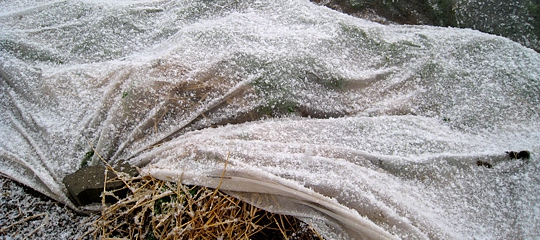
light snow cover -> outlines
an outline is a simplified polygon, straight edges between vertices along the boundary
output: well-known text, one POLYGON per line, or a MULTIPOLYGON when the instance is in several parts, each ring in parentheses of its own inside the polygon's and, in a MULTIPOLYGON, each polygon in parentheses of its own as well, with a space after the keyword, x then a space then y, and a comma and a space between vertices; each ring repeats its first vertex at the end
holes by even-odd
MULTIPOLYGON (((267 1, 246 0, 186 1, 88 1, 2 1, 0 5, 0 173, 31 187, 73 208, 77 208, 68 200, 62 178, 78 169, 84 156, 92 147, 111 164, 124 159, 158 178, 216 187, 224 170, 222 189, 270 211, 291 214, 311 223, 328 239, 532 239, 540 237, 540 179, 538 154, 540 150, 540 55, 510 40, 472 30, 421 26, 382 25, 356 18, 304 1, 283 0, 267 1), (508 159, 505 151, 531 151, 530 159, 508 159), (477 161, 490 162, 492 168, 477 165, 477 161)), ((97 154, 89 164, 100 164, 97 154)))

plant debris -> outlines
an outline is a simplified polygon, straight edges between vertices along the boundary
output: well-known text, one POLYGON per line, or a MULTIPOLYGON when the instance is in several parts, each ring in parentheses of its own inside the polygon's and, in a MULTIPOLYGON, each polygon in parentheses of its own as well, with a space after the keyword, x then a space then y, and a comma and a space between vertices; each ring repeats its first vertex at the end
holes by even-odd
POLYGON ((526 160, 530 158, 530 152, 528 151, 523 150, 523 151, 516 152, 514 151, 507 151, 506 153, 510 159, 524 159, 526 160))
POLYGON ((493 166, 490 162, 479 160, 477 160, 477 166, 482 166, 488 168, 492 168, 493 166))
MULTIPOLYGON (((212 189, 199 186, 191 186, 160 180, 148 175, 124 179, 129 193, 126 197, 111 205, 103 205, 101 217, 94 222, 95 229, 94 238, 108 239, 113 238, 146 239, 323 239, 320 235, 309 225, 291 216, 275 214, 259 209, 240 200, 227 195, 217 189, 212 189)), ((106 191, 103 197, 115 194, 106 191)))

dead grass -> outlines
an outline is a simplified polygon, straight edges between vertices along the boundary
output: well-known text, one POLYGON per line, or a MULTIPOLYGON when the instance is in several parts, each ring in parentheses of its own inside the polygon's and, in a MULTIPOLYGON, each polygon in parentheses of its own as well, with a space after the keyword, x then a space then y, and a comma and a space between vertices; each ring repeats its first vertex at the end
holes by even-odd
MULTIPOLYGON (((322 239, 318 233, 310 226, 293 217, 275 214, 262 210, 225 194, 217 189, 210 189, 205 187, 185 185, 156 179, 151 176, 142 176, 131 178, 115 172, 126 184, 129 193, 126 198, 118 199, 117 203, 110 205, 103 205, 102 214, 100 218, 94 222, 95 229, 93 237, 97 239, 214 239, 322 239)), ((114 192, 105 192, 103 198, 107 195, 115 196, 114 192)))

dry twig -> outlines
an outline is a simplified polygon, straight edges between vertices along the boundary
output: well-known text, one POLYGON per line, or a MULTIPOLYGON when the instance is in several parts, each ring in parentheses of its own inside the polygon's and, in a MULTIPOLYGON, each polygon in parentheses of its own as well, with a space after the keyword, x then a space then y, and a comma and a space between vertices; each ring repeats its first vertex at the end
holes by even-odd
POLYGON ((102 216, 94 223, 95 227, 94 237, 104 239, 118 239, 122 238, 137 239, 273 239, 277 236, 282 236, 277 239, 322 239, 312 228, 294 217, 274 214, 260 209, 225 194, 218 190, 199 186, 191 186, 159 180, 150 176, 143 176, 126 180, 127 188, 134 189, 127 197, 114 204, 107 206, 103 205, 102 216))

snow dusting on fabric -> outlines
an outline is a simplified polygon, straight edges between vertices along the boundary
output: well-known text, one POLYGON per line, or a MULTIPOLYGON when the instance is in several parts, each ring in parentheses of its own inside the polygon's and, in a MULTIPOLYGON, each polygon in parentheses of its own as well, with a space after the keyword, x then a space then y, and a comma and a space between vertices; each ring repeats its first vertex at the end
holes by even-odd
MULTIPOLYGON (((246 1, 113 1, 3 1, 0 8, 0 173, 76 209, 67 196, 62 178, 78 169, 84 157, 92 148, 113 165, 123 159, 160 179, 216 187, 222 182, 221 189, 267 210, 296 216, 312 224, 328 239, 532 239, 540 237, 540 76, 540 54, 510 40, 468 29, 383 25, 352 17, 303 0, 246 1), (506 151, 529 151, 529 158, 513 159, 506 151)), ((97 154, 87 164, 100 164, 97 154)))

